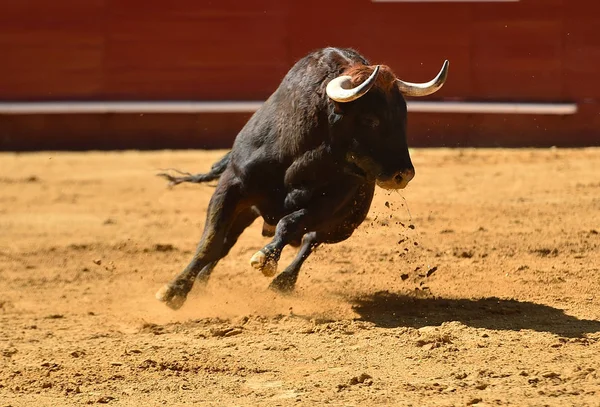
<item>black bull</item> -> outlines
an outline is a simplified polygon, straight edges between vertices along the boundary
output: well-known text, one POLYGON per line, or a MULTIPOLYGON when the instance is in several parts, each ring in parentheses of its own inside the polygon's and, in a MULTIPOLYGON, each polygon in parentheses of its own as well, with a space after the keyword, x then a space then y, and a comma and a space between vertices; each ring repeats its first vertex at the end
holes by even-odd
POLYGON ((251 265, 267 276, 275 276, 282 249, 288 244, 300 247, 297 255, 290 265, 272 281, 270 287, 281 292, 293 290, 302 264, 318 244, 335 243, 347 239, 364 220, 369 210, 376 185, 386 189, 403 189, 415 174, 409 154, 406 135, 407 106, 403 95, 424 96, 439 90, 447 76, 447 60, 436 78, 425 84, 404 82, 396 78, 388 66, 370 66, 366 59, 352 49, 326 48, 311 53, 297 62, 286 75, 277 89, 250 119, 237 136, 231 151, 212 167, 210 173, 178 177, 164 174, 174 185, 183 182, 203 182, 218 179, 218 184, 209 204, 204 230, 196 252, 188 266, 170 282, 157 292, 156 297, 175 310, 182 306, 195 281, 206 283, 217 262, 228 254, 242 232, 260 216, 264 219, 263 235, 274 238, 251 258, 251 265))

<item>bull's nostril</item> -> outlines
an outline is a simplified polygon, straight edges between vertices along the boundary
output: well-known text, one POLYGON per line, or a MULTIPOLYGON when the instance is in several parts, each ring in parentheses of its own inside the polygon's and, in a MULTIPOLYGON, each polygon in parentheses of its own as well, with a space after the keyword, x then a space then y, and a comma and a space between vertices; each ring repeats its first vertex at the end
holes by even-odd
POLYGON ((394 176, 394 180, 398 183, 402 183, 403 179, 403 178, 402 174, 399 173, 394 176))

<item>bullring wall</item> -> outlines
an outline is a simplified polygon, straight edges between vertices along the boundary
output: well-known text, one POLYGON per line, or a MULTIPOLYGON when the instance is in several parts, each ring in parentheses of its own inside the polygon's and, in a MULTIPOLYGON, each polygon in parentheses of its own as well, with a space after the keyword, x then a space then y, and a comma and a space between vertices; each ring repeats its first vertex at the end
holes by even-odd
POLYGON ((529 114, 456 112, 412 112, 409 118, 409 132, 412 146, 563 146, 596 145, 600 144, 600 33, 600 4, 593 0, 532 0, 489 2, 357 1, 304 1, 260 0, 245 2, 230 0, 214 1, 180 0, 171 2, 99 0, 4 0, 0 6, 0 149, 105 148, 199 148, 228 147, 251 113, 87 114, 10 114, 10 106, 27 106, 30 102, 145 101, 260 101, 267 98, 293 63, 312 49, 327 46, 348 46, 359 50, 373 62, 387 64, 405 81, 427 81, 437 73, 444 59, 451 60, 449 80, 443 89, 425 101, 460 102, 540 103, 544 105, 570 104, 576 112, 552 114, 542 112, 529 114))

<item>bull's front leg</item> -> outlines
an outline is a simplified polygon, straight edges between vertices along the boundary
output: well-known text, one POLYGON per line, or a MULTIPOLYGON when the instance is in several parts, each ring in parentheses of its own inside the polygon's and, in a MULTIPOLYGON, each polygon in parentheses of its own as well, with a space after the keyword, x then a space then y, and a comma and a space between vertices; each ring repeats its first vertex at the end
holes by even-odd
POLYGON ((340 180, 336 184, 311 191, 307 189, 295 189, 288 194, 285 204, 286 208, 296 208, 293 212, 281 218, 276 227, 275 234, 271 242, 255 253, 250 262, 253 267, 259 270, 266 276, 270 277, 276 274, 278 262, 284 247, 294 241, 301 241, 306 233, 318 230, 324 224, 330 222, 338 211, 349 204, 357 188, 354 184, 340 180))
POLYGON ((296 230, 287 221, 286 228, 277 228, 280 233, 289 235, 275 239, 256 255, 270 259, 277 259, 285 241, 298 233, 304 233, 301 246, 294 260, 270 283, 270 288, 282 293, 287 293, 293 291, 302 265, 316 247, 321 244, 331 244, 340 242, 349 238, 364 220, 369 210, 374 191, 374 185, 365 183, 354 187, 341 184, 339 189, 330 189, 330 194, 323 195, 319 194, 315 196, 314 205, 310 205, 307 209, 294 213, 296 222, 296 230))
POLYGON ((306 229, 303 225, 306 221, 307 209, 301 209, 283 217, 278 223, 276 227, 275 234, 271 242, 265 246, 251 257, 250 263, 253 267, 261 271, 266 277, 271 277, 276 274, 278 262, 282 251, 285 246, 294 240, 300 240, 306 229))
POLYGON ((319 244, 317 232, 310 232, 304 235, 300 248, 296 256, 291 263, 287 266, 285 270, 278 275, 271 283, 268 287, 281 293, 288 293, 293 291, 301 268, 305 261, 319 244))

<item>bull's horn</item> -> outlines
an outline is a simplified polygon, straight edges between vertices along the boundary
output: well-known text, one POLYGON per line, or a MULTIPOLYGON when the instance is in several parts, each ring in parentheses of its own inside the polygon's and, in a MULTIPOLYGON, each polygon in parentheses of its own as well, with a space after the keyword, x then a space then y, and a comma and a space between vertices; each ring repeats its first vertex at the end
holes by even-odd
POLYGON ((375 80, 379 71, 379 65, 377 65, 371 75, 361 84, 353 88, 349 88, 351 85, 351 76, 343 75, 331 80, 326 87, 326 92, 329 98, 335 101, 343 103, 353 101, 361 97, 369 91, 375 82, 375 80))
POLYGON ((438 75, 431 81, 424 83, 417 83, 405 82, 397 78, 397 85, 401 93, 407 96, 413 96, 418 97, 430 95, 439 90, 444 84, 447 78, 449 62, 446 59, 438 75))

